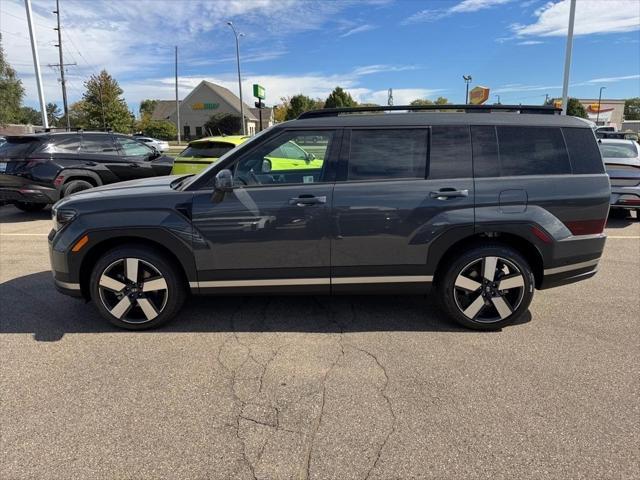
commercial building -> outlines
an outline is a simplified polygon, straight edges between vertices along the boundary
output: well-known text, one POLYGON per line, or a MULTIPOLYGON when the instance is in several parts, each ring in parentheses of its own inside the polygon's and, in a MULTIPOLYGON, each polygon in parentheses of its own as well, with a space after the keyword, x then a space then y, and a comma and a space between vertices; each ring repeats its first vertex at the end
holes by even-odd
POLYGON ((589 120, 596 122, 598 126, 612 126, 619 130, 622 128, 625 100, 619 100, 603 99, 599 102, 598 98, 593 99, 578 99, 581 104, 585 107, 589 120))
MULTIPOLYGON (((207 132, 204 126, 212 115, 223 113, 228 113, 239 116, 241 115, 239 98, 226 88, 216 84, 203 80, 180 102, 180 123, 182 136, 186 140, 217 134, 217 132, 207 132)), ((160 100, 157 104, 152 114, 152 120, 168 120, 175 124, 177 123, 176 101, 172 100, 160 100)), ((259 110, 251 107, 244 103, 244 118, 247 134, 252 135, 259 131, 259 119, 256 115, 259 110)), ((271 109, 263 109, 263 128, 273 125, 273 114, 271 109)))

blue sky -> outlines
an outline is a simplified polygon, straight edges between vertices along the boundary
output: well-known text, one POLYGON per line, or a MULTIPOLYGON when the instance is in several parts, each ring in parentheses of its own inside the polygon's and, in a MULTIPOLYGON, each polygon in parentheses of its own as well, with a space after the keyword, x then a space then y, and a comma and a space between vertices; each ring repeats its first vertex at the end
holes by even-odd
MULTIPOLYGON (((135 112, 142 98, 173 98, 173 45, 180 48, 180 93, 182 98, 203 78, 237 91, 234 39, 226 21, 231 20, 245 35, 241 40, 243 88, 248 95, 252 83, 262 83, 267 89, 267 104, 277 103, 280 97, 302 93, 323 99, 336 84, 344 87, 359 101, 386 103, 387 88, 393 88, 396 105, 418 98, 435 98, 440 95, 460 104, 464 99, 463 73, 473 75, 473 85, 490 86, 493 102, 498 94, 503 103, 542 103, 545 95, 560 96, 569 0, 364 0, 360 1, 262 0, 61 0, 65 62, 78 63, 68 68, 70 101, 79 99, 85 78, 105 67, 122 85, 126 100, 135 112)), ((578 0, 570 95, 582 98, 596 98, 600 86, 606 86, 604 98, 640 97, 640 0, 578 0)), ((23 0, 0 0, 0 30, 7 57, 23 80, 27 93, 25 103, 36 106, 37 98, 23 0)), ((32 0, 47 101, 62 102, 57 75, 48 65, 56 62, 54 0, 32 0)))

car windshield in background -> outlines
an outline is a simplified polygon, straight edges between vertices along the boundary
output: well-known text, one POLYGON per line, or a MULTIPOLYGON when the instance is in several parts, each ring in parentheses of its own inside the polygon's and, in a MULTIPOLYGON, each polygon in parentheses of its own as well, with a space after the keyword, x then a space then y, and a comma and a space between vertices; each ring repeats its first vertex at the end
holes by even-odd
POLYGON ((31 140, 23 139, 13 139, 9 140, 5 143, 0 144, 0 158, 12 158, 23 157, 29 153, 35 142, 31 140))
POLYGON ((236 148, 234 144, 222 142, 198 142, 190 144, 180 155, 180 157, 205 158, 219 158, 234 148, 236 148))
POLYGON ((600 149, 604 158, 636 158, 638 155, 638 153, 635 146, 630 143, 626 144, 605 144, 600 144, 600 149))

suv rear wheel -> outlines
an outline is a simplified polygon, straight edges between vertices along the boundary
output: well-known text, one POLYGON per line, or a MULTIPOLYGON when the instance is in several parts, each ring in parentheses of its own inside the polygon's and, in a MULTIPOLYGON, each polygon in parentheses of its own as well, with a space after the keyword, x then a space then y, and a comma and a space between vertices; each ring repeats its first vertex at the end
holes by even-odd
POLYGON ((445 311, 456 321, 466 327, 481 330, 497 329, 517 321, 527 310, 533 297, 534 277, 530 267, 525 259, 516 251, 510 247, 499 245, 489 245, 472 248, 453 261, 437 285, 439 299, 445 311))
POLYGON ((133 330, 140 330, 154 328, 172 319, 180 309, 186 296, 185 286, 178 268, 155 250, 136 246, 125 246, 110 250, 99 259, 94 268, 90 280, 91 296, 102 316, 118 327, 133 330))
POLYGON ((85 180, 81 180, 72 180, 65 184, 62 189, 62 197, 68 197, 68 196, 81 191, 89 189, 95 186, 89 182, 85 180))

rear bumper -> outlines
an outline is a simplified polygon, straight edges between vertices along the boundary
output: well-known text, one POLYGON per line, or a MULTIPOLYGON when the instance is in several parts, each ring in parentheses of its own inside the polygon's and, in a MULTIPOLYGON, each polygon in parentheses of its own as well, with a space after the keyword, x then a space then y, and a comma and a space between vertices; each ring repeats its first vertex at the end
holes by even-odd
POLYGON ((597 271, 599 261, 604 249, 607 237, 603 234, 594 235, 574 236, 558 242, 555 244, 553 259, 545 262, 542 279, 538 286, 541 290, 577 282, 592 277, 597 271))
POLYGON ((46 187, 35 185, 24 185, 20 187, 0 187, 0 203, 15 203, 19 202, 34 203, 43 203, 52 204, 59 200, 59 192, 54 188, 46 187))
POLYGON ((640 186, 633 186, 631 187, 612 187, 612 190, 610 202, 610 208, 640 209, 640 186))

